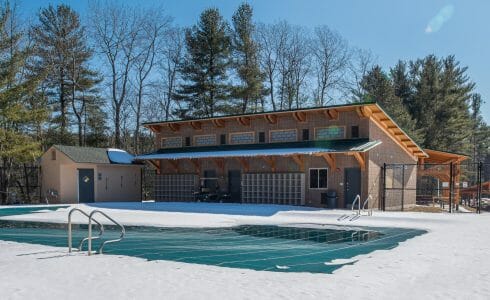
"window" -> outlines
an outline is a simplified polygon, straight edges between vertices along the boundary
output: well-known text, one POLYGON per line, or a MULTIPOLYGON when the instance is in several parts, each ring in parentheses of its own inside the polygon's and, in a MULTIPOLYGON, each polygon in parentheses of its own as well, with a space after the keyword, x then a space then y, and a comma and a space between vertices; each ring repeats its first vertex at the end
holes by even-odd
POLYGON ((320 168, 318 169, 310 169, 310 179, 309 177, 310 183, 310 189, 326 189, 328 186, 328 179, 327 177, 328 173, 328 169, 324 168, 320 168))
POLYGON ((226 134, 221 134, 220 137, 220 143, 221 145, 225 145, 226 143, 226 134))
POLYGON ((178 136, 180 137, 174 137, 162 138, 161 141, 161 147, 164 148, 177 148, 182 147, 182 137, 178 136))
POLYGON ((187 147, 191 146, 191 138, 189 137, 185 137, 185 146, 187 147))
POLYGON ((359 126, 351 126, 351 138, 359 138, 359 126))
POLYGON ((259 143, 265 143, 265 132, 259 132, 259 143))
POLYGON ((56 160, 56 150, 53 150, 51 153, 51 158, 52 160, 56 160))
POLYGON ((344 139, 345 137, 345 126, 328 126, 330 127, 316 128, 315 129, 315 139, 318 140, 325 140, 344 139))
POLYGON ((303 129, 302 132, 302 140, 304 141, 308 141, 309 139, 309 129, 303 129))
POLYGON ((229 141, 228 139, 229 144, 251 144, 255 143, 255 132, 236 132, 234 133, 230 133, 229 136, 229 141))
POLYGON ((287 129, 285 130, 273 130, 269 131, 269 141, 270 143, 277 142, 294 142, 298 140, 297 135, 297 130, 295 129, 287 129))

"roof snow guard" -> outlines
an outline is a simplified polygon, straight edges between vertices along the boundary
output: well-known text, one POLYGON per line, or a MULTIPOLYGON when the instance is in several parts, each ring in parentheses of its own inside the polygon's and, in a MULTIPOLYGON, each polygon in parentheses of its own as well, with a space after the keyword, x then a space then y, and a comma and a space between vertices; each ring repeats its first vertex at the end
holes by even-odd
POLYGON ((155 152, 135 157, 135 160, 151 160, 168 159, 172 160, 183 159, 212 158, 235 157, 277 156, 286 156, 302 154, 305 155, 311 155, 323 153, 337 153, 366 152, 382 143, 379 141, 370 141, 367 139, 357 139, 355 140, 315 141, 265 144, 230 145, 216 146, 194 147, 167 149, 161 149, 155 152))

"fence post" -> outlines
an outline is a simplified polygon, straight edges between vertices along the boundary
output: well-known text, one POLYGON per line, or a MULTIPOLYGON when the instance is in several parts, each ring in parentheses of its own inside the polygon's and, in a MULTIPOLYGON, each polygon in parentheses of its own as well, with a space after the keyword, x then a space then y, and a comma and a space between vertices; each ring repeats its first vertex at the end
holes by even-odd
POLYGON ((403 164, 401 165, 402 173, 402 182, 401 180, 402 186, 401 204, 401 211, 404 211, 404 202, 405 184, 405 164, 403 164))
POLYGON ((449 191, 449 213, 452 213, 453 192, 454 184, 453 179, 454 181, 453 174, 453 162, 451 162, 450 165, 450 174, 449 191))
POLYGON ((382 170, 383 178, 383 188, 382 197, 382 201, 381 205, 382 211, 385 211, 386 192, 386 163, 384 163, 383 166, 382 170))
POLYGON ((482 184, 482 175, 483 165, 481 161, 478 164, 477 184, 477 200, 476 198, 477 203, 477 207, 476 211, 479 215, 481 212, 481 202, 482 184))

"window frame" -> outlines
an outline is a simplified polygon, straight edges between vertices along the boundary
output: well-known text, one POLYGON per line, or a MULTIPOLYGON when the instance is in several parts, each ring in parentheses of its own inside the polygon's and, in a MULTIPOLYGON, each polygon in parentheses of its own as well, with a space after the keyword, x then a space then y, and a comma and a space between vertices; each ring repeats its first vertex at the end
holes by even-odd
POLYGON ((345 139, 346 137, 347 132, 346 131, 346 126, 344 125, 330 125, 332 126, 319 127, 315 127, 314 130, 314 135, 313 140, 325 141, 332 140, 338 140, 345 139), (317 138, 317 131, 322 129, 333 128, 331 127, 336 127, 343 128, 343 136, 338 138, 330 139, 321 139, 317 138))
POLYGON ((308 176, 309 176, 308 180, 309 182, 309 186, 308 184, 309 189, 314 190, 327 190, 328 188, 328 178, 329 168, 324 168, 326 167, 322 168, 309 168, 308 176), (325 170, 326 172, 326 181, 325 179, 326 186, 324 187, 320 187, 320 172, 321 170, 325 170), (311 177, 312 179, 311 172, 312 171, 317 171, 317 180, 316 187, 312 187, 311 184, 312 184, 311 177))

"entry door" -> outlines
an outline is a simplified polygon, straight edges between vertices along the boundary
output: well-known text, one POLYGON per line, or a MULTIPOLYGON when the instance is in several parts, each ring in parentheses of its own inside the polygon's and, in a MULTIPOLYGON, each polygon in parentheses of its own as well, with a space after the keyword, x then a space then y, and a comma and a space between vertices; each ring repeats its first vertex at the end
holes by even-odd
POLYGON ((241 202, 241 171, 239 170, 229 170, 228 175, 228 190, 230 194, 231 198, 231 201, 236 202, 241 202))
POLYGON ((345 205, 346 208, 350 208, 354 200, 357 195, 361 195, 361 173, 360 168, 345 168, 345 175, 344 179, 345 185, 344 184, 345 205))
POLYGON ((94 170, 92 169, 78 169, 78 187, 79 199, 79 203, 85 203, 94 202, 94 170))

